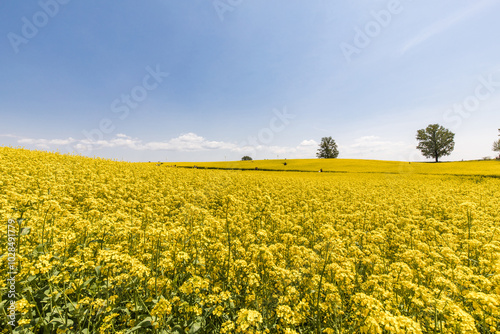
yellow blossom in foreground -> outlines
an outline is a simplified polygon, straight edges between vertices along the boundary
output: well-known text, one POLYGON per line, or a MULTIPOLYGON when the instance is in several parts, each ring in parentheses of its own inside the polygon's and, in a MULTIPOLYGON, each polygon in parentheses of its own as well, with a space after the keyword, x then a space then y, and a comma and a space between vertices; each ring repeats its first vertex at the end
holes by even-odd
POLYGON ((163 298, 161 298, 156 304, 152 310, 151 311, 151 315, 154 316, 161 318, 170 314, 172 309, 172 306, 170 302, 163 298))
POLYGON ((254 310, 243 309, 238 312, 237 320, 236 322, 238 326, 238 329, 245 331, 250 328, 253 328, 258 327, 259 324, 262 323, 262 316, 259 312, 254 310))

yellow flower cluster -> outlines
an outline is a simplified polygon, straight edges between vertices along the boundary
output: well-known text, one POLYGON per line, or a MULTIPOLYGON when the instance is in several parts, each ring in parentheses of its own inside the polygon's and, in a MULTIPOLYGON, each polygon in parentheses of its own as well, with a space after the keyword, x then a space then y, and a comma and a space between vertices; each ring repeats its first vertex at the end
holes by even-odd
POLYGON ((167 316, 171 313, 172 305, 166 299, 162 298, 161 298, 151 311, 151 315, 156 316, 160 318, 167 316))
MULTIPOLYGON (((425 174, 408 170, 385 173, 385 162, 373 162, 343 173, 312 173, 187 169, 147 163, 130 163, 0 147, 0 220, 5 223, 13 218, 18 234, 16 245, 18 329, 22 332, 226 333, 500 333, 500 178, 494 177, 493 161, 487 162, 488 172, 480 176, 450 165, 425 166, 425 174)), ((1 258, 0 276, 9 277, 6 256, 1 258)), ((6 296, 9 288, 6 280, 0 280, 1 295, 6 296)), ((5 317, 0 322, 0 328, 10 328, 5 317)), ((9 300, 4 299, 0 303, 5 308, 9 300)))

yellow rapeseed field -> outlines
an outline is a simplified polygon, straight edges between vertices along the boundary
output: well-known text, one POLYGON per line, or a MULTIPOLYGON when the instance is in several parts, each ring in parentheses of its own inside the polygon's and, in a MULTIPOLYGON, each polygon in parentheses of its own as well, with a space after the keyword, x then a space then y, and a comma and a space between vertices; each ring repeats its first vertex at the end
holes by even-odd
POLYGON ((272 160, 238 161, 210 162, 195 163, 191 162, 169 163, 169 165, 175 165, 179 167, 193 167, 227 169, 240 169, 249 170, 257 168, 263 170, 296 171, 318 171, 321 169, 325 172, 373 173, 421 174, 436 175, 492 175, 500 177, 500 161, 496 160, 478 161, 444 162, 438 164, 425 162, 410 162, 370 160, 346 159, 274 159, 272 160))
POLYGON ((478 162, 475 174, 457 164, 426 165, 425 170, 397 168, 386 170, 383 162, 359 162, 341 173, 315 173, 188 169, 150 163, 130 163, 0 147, 0 219, 3 223, 1 260, 2 318, 0 325, 4 332, 27 333, 406 333, 500 333, 500 178, 493 177, 495 162, 478 162), (9 274, 8 245, 16 250, 16 327, 9 326, 9 274), (12 245, 7 237, 8 222, 16 228, 18 236, 12 245))

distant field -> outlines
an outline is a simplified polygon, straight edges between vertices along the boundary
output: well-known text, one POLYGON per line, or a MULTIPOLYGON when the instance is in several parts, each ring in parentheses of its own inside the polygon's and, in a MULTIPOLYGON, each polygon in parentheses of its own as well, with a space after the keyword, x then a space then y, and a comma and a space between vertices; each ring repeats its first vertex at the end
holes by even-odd
POLYGON ((235 161, 221 162, 199 162, 195 163, 191 162, 165 163, 167 165, 175 165, 179 167, 191 167, 195 166, 209 168, 234 169, 261 169, 299 171, 318 171, 321 169, 325 172, 389 173, 432 174, 471 175, 491 175, 500 176, 500 160, 476 161, 450 162, 430 163, 414 162, 410 163, 406 162, 373 160, 343 159, 303 159, 281 160, 274 160, 235 161))

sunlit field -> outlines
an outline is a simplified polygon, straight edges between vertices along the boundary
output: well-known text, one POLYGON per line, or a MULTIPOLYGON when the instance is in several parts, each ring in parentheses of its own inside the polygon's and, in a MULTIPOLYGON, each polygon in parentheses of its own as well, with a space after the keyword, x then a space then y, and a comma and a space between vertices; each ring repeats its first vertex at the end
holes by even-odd
MULTIPOLYGON (((432 164, 353 160, 311 160, 269 161, 175 164, 231 168, 309 170, 314 172, 218 170, 169 167, 176 163, 130 163, 0 147, 0 218, 3 223, 1 278, 9 277, 7 225, 13 219, 18 236, 13 246, 16 250, 16 333, 453 333, 494 333, 500 331, 500 178, 499 161, 460 162, 432 164), (319 169, 343 173, 317 173, 319 169)), ((12 329, 8 323, 10 282, 2 278, 2 318, 0 326, 7 334, 12 329)))
POLYGON ((471 175, 495 175, 500 177, 500 160, 476 161, 450 162, 435 163, 417 162, 384 161, 376 160, 338 159, 274 159, 272 160, 238 161, 210 162, 195 163, 191 162, 167 163, 167 165, 173 165, 185 167, 191 167, 195 166, 205 168, 236 169, 266 169, 284 171, 318 171, 321 169, 325 172, 391 173, 430 174, 471 175))

